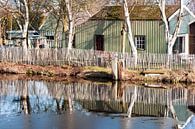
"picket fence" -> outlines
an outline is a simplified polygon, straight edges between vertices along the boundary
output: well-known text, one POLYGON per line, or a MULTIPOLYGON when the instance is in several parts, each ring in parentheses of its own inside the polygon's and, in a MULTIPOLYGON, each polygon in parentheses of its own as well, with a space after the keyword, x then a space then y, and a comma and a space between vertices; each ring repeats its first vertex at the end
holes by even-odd
POLYGON ((175 70, 182 69, 189 70, 195 68, 195 55, 176 54, 170 57, 168 62, 168 55, 166 54, 141 53, 138 53, 137 65, 135 65, 135 61, 133 56, 129 53, 108 52, 104 51, 85 50, 81 49, 73 49, 69 50, 65 48, 44 48, 40 49, 38 48, 28 49, 27 53, 20 47, 1 47, 0 50, 0 61, 3 62, 7 62, 20 63, 36 65, 57 65, 59 66, 63 65, 82 66, 94 66, 107 67, 111 67, 111 64, 112 60, 117 59, 122 62, 123 62, 124 67, 127 68, 136 70, 157 69, 167 68, 172 69, 177 69, 175 70))

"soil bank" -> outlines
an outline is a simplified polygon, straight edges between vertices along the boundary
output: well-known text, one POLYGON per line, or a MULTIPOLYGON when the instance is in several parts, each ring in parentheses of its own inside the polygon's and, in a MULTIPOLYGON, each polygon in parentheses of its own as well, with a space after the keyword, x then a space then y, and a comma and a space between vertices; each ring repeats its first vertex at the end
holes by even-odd
MULTIPOLYGON (((93 66, 83 67, 78 67, 63 65, 65 66, 40 66, 21 64, 9 63, 5 62, 1 62, 0 65, 0 73, 3 74, 19 74, 31 76, 38 75, 50 78, 58 78, 58 77, 66 79, 69 78, 73 78, 91 80, 99 80, 114 81, 113 79, 112 70, 109 68, 105 68, 93 66)), ((141 82, 153 82, 174 83, 195 83, 195 71, 188 71, 182 70, 174 71, 165 69, 157 70, 134 71, 126 69, 123 69, 121 72, 122 77, 120 81, 141 82)))

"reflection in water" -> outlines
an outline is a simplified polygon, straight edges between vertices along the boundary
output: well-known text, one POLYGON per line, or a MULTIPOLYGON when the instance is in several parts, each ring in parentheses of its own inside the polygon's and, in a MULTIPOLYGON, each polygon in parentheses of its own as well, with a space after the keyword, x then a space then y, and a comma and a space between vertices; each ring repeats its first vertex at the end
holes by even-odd
MULTIPOLYGON (((178 125, 178 128, 181 129, 193 129, 195 126, 195 115, 193 114, 189 117, 188 118, 184 124, 182 125, 178 125)), ((188 108, 191 112, 195 113, 195 105, 189 105, 188 108)))
MULTIPOLYGON (((187 110, 187 106, 194 105, 194 101, 195 95, 192 89, 182 88, 180 87, 176 88, 162 89, 141 87, 136 85, 116 83, 105 85, 107 84, 83 83, 68 83, 66 84, 58 82, 36 81, 25 81, 21 80, 13 81, 3 80, 5 81, 0 81, 0 116, 7 116, 17 114, 33 114, 46 112, 47 113, 52 113, 63 114, 68 112, 72 112, 78 111, 82 112, 86 115, 91 112, 95 112, 107 114, 108 112, 110 117, 125 116, 138 116, 174 118, 180 125, 183 125, 192 114, 187 110)), ((131 128, 131 126, 136 126, 132 122, 133 117, 130 122, 129 119, 125 120, 125 123, 123 124, 124 128, 131 128)), ((71 117, 68 122, 73 129, 74 122, 73 118, 71 117)), ((164 128, 164 123, 163 127, 160 128, 164 128)))

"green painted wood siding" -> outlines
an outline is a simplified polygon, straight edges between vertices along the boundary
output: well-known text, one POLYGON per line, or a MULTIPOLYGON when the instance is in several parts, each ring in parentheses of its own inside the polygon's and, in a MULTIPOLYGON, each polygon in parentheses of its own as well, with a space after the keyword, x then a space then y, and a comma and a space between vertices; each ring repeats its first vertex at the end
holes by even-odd
MULTIPOLYGON (((189 24, 193 22, 194 20, 195 22, 195 18, 189 14, 186 10, 184 10, 184 14, 182 18, 181 26, 179 32, 179 34, 177 35, 188 34, 189 32, 189 24)), ((176 16, 174 17, 169 21, 170 29, 170 33, 173 34, 175 30, 178 20, 178 15, 174 15, 176 16)))
MULTIPOLYGON (((115 20, 91 20, 77 27, 75 35, 76 35, 75 40, 76 44, 76 48, 87 49, 94 49, 94 43, 95 45, 94 39, 95 35, 104 35, 104 45, 105 51, 113 51, 120 52, 121 50, 122 37, 121 34, 122 27, 124 22, 123 21, 115 20)), ((165 53, 167 48, 165 41, 164 32, 164 26, 162 21, 152 20, 150 21, 132 21, 132 31, 134 36, 137 35, 145 35, 146 37, 146 48, 145 52, 156 53, 165 53)), ((130 47, 128 41, 128 39, 126 39, 126 52, 130 52, 130 47)))
POLYGON ((156 21, 152 20, 154 21, 133 21, 132 24, 132 29, 133 35, 145 35, 146 37, 146 51, 152 53, 165 53, 167 48, 165 41, 165 37, 164 26, 162 21, 156 21))

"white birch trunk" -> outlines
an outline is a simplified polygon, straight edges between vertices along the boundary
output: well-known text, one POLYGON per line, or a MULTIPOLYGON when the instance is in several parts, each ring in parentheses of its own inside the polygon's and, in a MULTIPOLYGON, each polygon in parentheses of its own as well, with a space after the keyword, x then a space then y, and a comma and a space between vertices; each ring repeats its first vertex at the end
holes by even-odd
POLYGON ((18 19, 17 20, 17 16, 13 14, 13 16, 15 19, 17 23, 17 24, 22 32, 23 28, 18 19))
POLYGON ((126 29, 125 25, 125 23, 122 30, 122 37, 123 35, 122 40, 122 48, 121 46, 122 50, 121 48, 123 55, 125 52, 125 48, 126 38, 126 34, 125 27, 126 29))
POLYGON ((176 41, 178 34, 180 30, 182 18, 183 12, 183 0, 181 0, 180 10, 179 14, 178 19, 175 30, 174 29, 174 33, 175 34, 171 35, 169 27, 168 20, 166 16, 166 0, 159 0, 159 7, 162 15, 162 19, 165 25, 165 36, 167 45, 168 55, 167 66, 169 66, 173 53, 173 47, 176 41))
POLYGON ((69 34, 68 38, 69 36, 68 41, 68 49, 72 49, 73 37, 73 32, 74 26, 73 15, 71 7, 71 0, 64 0, 66 1, 66 5, 68 14, 69 28, 69 34))
MULTIPOLYGON (((167 54, 169 54, 173 51, 173 47, 175 43, 176 39, 177 41, 177 36, 180 30, 182 21, 183 9, 183 5, 181 4, 180 12, 179 13, 178 22, 177 22, 175 30, 173 35, 170 39, 169 44, 170 50, 172 47, 172 50, 167 54)), ((181 1, 182 3, 182 0, 181 1)))
POLYGON ((131 25, 129 13, 127 2, 126 0, 123 0, 123 6, 125 15, 125 19, 127 26, 127 32, 128 38, 131 48, 135 61, 135 66, 137 63, 137 51, 133 38, 131 27, 131 25))
POLYGON ((159 3, 159 7, 162 15, 162 19, 165 25, 165 33, 166 41, 168 45, 168 54, 170 57, 173 53, 173 47, 177 38, 177 36, 179 32, 181 25, 182 18, 183 12, 183 0, 181 0, 180 12, 179 13, 178 19, 175 30, 173 35, 170 34, 169 26, 168 21, 166 15, 166 0, 160 0, 159 3))
POLYGON ((57 21, 56 25, 57 24, 55 29, 54 38, 54 48, 57 48, 58 46, 58 37, 59 39, 58 34, 58 30, 60 22, 60 17, 59 19, 58 17, 57 21))
POLYGON ((85 10, 89 17, 92 17, 92 15, 87 8, 85 10))
POLYGON ((168 44, 169 40, 169 33, 170 35, 168 21, 166 15, 166 1, 164 0, 160 0, 159 3, 159 7, 161 12, 163 23, 164 21, 165 27, 165 35, 166 41, 168 44))
MULTIPOLYGON (((24 50, 24 56, 26 60, 27 56, 27 48, 28 38, 28 34, 29 20, 29 10, 27 0, 24 0, 25 10, 26 11, 25 14, 25 20, 24 18, 25 22, 23 27, 22 36, 24 38, 22 42, 22 46, 24 50)), ((29 44, 28 45, 29 47, 29 44)))
MULTIPOLYGON (((28 38, 28 34, 29 20, 29 10, 27 0, 24 0, 25 10, 26 11, 25 16, 25 21, 23 29, 23 36, 25 39, 27 43, 28 38)), ((26 43, 26 45, 27 45, 27 44, 26 43)))

